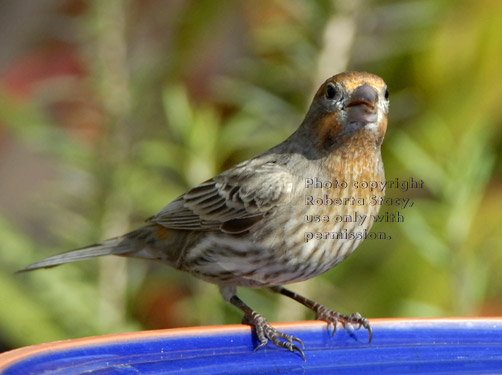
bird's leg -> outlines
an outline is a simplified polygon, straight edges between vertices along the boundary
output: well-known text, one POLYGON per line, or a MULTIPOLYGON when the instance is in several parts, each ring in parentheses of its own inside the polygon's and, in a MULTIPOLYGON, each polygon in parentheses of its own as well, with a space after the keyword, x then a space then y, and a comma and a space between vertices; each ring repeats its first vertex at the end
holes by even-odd
POLYGON ((372 339, 372 329, 367 319, 362 317, 358 312, 348 315, 344 315, 330 309, 314 301, 300 295, 281 286, 276 286, 269 288, 273 291, 289 297, 302 304, 316 313, 316 320, 321 320, 327 322, 328 326, 333 326, 333 330, 332 337, 335 333, 337 323, 340 322, 345 327, 348 323, 356 327, 356 329, 363 327, 368 330, 369 338, 369 344, 372 339))
POLYGON ((285 348, 291 351, 297 351, 302 357, 304 361, 306 360, 303 351, 297 346, 293 344, 293 340, 304 346, 301 340, 297 338, 279 331, 272 327, 265 318, 252 309, 241 300, 238 296, 234 294, 227 300, 232 304, 244 312, 243 323, 254 326, 257 335, 260 343, 255 350, 256 350, 266 345, 269 340, 278 347, 285 348))

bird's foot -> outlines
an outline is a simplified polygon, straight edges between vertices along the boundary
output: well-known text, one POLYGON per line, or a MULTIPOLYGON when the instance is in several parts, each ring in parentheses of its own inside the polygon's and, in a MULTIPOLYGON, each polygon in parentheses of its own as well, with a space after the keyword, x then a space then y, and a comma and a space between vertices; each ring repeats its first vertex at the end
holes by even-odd
POLYGON ((293 343, 296 341, 304 348, 304 344, 300 339, 279 331, 270 325, 265 318, 258 313, 254 312, 251 316, 247 315, 243 318, 243 323, 249 324, 253 326, 260 342, 260 343, 255 349, 255 351, 264 346, 270 341, 276 346, 278 347, 287 349, 292 352, 296 351, 301 355, 304 361, 306 360, 303 350, 293 343))
POLYGON ((328 323, 328 327, 331 326, 333 327, 333 331, 332 336, 335 334, 336 330, 337 323, 341 323, 345 328, 347 324, 351 325, 357 330, 363 327, 368 331, 369 339, 368 343, 371 343, 372 337, 372 330, 370 325, 367 319, 363 317, 357 312, 350 315, 345 315, 331 310, 320 304, 316 304, 314 311, 316 312, 316 320, 320 320, 324 321, 328 323))

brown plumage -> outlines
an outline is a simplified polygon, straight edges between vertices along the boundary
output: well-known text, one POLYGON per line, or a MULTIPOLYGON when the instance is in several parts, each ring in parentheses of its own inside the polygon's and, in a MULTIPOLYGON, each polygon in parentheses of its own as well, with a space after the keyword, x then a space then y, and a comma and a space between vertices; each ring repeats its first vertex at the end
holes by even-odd
POLYGON ((367 197, 384 193, 354 187, 353 181, 381 181, 385 179, 380 150, 387 126, 388 94, 384 81, 373 73, 349 72, 335 75, 322 84, 317 92, 301 126, 285 141, 256 157, 238 164, 183 194, 148 220, 146 225, 130 233, 101 243, 48 258, 35 263, 22 270, 27 271, 109 254, 153 260, 158 261, 218 285, 225 300, 236 306, 244 312, 246 322, 254 326, 261 346, 271 341, 278 346, 297 351, 304 357, 302 350, 292 342, 301 340, 278 331, 237 297, 236 287, 260 288, 265 287, 294 299, 315 311, 317 319, 324 320, 335 327, 338 322, 367 327, 371 339, 371 330, 367 320, 358 314, 342 315, 283 288, 282 284, 305 280, 327 271, 350 255, 362 240, 359 235, 370 229, 372 223, 370 215, 378 214, 379 205, 369 205, 367 197), (329 203, 326 199, 349 198, 366 199, 363 205, 339 204, 310 204, 320 198, 329 203), (319 188, 308 184, 309 179, 327 182, 348 182, 346 187, 319 188), (336 218, 355 213, 368 216, 364 222, 338 222, 336 218), (321 215, 330 218, 329 222, 305 222, 310 215, 321 215), (332 238, 330 233, 343 233, 347 235, 332 238))

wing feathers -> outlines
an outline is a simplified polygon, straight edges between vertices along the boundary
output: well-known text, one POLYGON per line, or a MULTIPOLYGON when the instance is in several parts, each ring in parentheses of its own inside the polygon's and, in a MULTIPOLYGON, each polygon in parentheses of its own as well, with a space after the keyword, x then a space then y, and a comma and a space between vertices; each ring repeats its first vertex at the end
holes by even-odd
POLYGON ((289 202, 291 198, 293 182, 293 175, 283 166, 270 161, 264 161, 260 159, 252 159, 234 167, 192 189, 168 205, 155 216, 148 220, 169 228, 192 230, 220 230, 231 233, 238 233, 247 230, 263 218, 268 211, 289 202))

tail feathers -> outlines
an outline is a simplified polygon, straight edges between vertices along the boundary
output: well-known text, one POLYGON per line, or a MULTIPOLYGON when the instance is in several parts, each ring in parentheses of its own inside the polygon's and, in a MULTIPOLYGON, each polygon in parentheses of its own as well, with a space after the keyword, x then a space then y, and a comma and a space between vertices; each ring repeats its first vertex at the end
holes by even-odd
POLYGON ((118 237, 103 242, 67 252, 46 258, 32 264, 18 271, 17 273, 35 270, 43 268, 48 268, 67 263, 93 258, 108 255, 122 255, 132 251, 130 244, 125 242, 123 237, 118 237))

